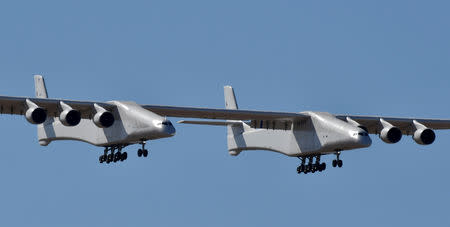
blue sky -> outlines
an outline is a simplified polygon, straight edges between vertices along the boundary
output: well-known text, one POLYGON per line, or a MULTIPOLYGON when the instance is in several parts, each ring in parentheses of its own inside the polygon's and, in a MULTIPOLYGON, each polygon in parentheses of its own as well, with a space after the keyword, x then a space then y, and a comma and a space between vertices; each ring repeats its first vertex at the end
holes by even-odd
MULTIPOLYGON (((32 74, 39 73, 45 75, 50 97, 86 100, 133 100, 137 103, 210 107, 223 107, 223 85, 233 85, 241 108, 292 112, 314 110, 341 113, 418 117, 450 118, 449 91, 450 59, 449 1, 233 1, 72 1, 13 1, 0 3, 0 95, 34 96, 32 74)), ((55 142, 46 147, 38 146, 35 126, 31 125, 21 116, 3 115, 0 120, 2 147, 0 155, 0 226, 290 226, 294 225, 339 226, 448 226, 450 202, 450 149, 450 131, 437 131, 437 141, 431 146, 417 146, 409 136, 394 145, 385 144, 375 136, 373 146, 367 149, 343 152, 344 169, 328 169, 322 173, 300 176, 296 174, 297 159, 265 151, 248 151, 235 158, 228 155, 224 128, 177 125, 177 135, 172 138, 154 141, 149 144, 150 158, 146 160, 135 157, 136 145, 126 149, 131 155, 126 162, 114 165, 99 165, 96 159, 103 149, 77 142, 55 142)), ((330 164, 332 156, 324 158, 330 164)))

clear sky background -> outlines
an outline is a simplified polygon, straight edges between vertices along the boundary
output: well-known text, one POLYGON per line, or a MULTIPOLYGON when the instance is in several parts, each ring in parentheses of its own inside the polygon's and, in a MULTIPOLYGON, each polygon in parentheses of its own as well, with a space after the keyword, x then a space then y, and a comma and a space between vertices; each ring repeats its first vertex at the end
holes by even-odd
MULTIPOLYGON (((446 1, 206 1, 12 1, 0 3, 0 95, 34 96, 33 74, 44 74, 50 97, 86 100, 132 100, 139 103, 223 108, 223 85, 233 85, 241 109, 251 109, 295 112, 313 110, 342 113, 416 117, 450 118, 450 4, 446 1)), ((343 152, 344 169, 328 168, 325 172, 298 176, 296 172, 297 159, 266 151, 247 151, 236 157, 229 156, 226 145, 225 128, 178 125, 176 137, 150 142, 150 159, 138 159, 135 153, 139 146, 128 147, 129 159, 121 164, 100 165, 97 160, 103 149, 78 142, 55 142, 46 147, 38 146, 35 126, 31 125, 21 116, 3 115, 0 119, 0 226, 315 226, 450 226, 450 131, 437 131, 437 141, 431 146, 419 146, 408 136, 397 144, 389 145, 372 135, 373 146, 367 149, 343 152)), ((333 156, 323 158, 329 166, 333 156)))

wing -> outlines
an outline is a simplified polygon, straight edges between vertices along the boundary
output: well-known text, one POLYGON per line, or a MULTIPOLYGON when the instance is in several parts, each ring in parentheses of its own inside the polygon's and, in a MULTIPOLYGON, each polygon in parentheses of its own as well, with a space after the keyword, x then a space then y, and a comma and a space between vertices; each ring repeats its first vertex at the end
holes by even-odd
POLYGON ((385 117, 379 116, 368 116, 346 115, 334 115, 339 119, 349 122, 349 121, 353 121, 367 128, 369 133, 373 134, 377 134, 381 131, 383 127, 381 123, 381 119, 387 122, 400 129, 403 134, 409 135, 414 133, 415 129, 414 121, 415 121, 431 129, 439 130, 446 129, 450 129, 450 119, 433 119, 411 118, 385 117))
POLYGON ((37 105, 47 110, 47 115, 53 117, 57 117, 61 111, 60 103, 61 101, 70 106, 74 109, 79 110, 82 118, 91 118, 96 112, 94 105, 95 104, 99 105, 107 110, 112 111, 115 106, 111 104, 102 102, 80 101, 57 99, 40 98, 22 97, 0 96, 0 113, 5 114, 24 115, 28 107, 26 101, 27 99, 31 101, 37 105))
POLYGON ((145 105, 141 107, 160 115, 172 117, 195 118, 211 119, 232 120, 296 120, 309 119, 309 116, 299 113, 279 112, 259 111, 245 110, 223 109, 202 108, 188 107, 165 106, 155 105, 145 105))

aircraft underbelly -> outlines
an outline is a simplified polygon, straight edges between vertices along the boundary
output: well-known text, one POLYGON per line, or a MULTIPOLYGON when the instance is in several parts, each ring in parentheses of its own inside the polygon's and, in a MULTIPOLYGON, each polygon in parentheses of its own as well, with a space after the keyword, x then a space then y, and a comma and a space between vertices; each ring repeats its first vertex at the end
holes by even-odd
POLYGON ((229 150, 268 150, 278 152, 290 156, 298 156, 304 153, 317 151, 321 148, 320 142, 313 131, 302 131, 280 130, 272 130, 260 129, 258 130, 247 131, 238 136, 230 137, 227 139, 231 140, 229 150))
POLYGON ((38 127, 38 135, 41 145, 45 145, 52 141, 57 140, 76 140, 86 142, 97 146, 101 146, 119 142, 127 138, 127 133, 120 122, 114 123, 114 125, 109 128, 100 128, 94 125, 92 120, 82 119, 78 125, 73 127, 67 127, 63 125, 59 120, 55 118, 51 123, 43 125, 38 127))

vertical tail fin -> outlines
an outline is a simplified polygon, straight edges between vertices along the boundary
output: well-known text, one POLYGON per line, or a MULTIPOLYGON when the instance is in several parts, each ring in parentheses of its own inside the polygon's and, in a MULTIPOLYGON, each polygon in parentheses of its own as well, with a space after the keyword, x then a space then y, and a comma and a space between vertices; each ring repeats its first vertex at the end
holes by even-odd
POLYGON ((238 109, 238 106, 236 100, 234 91, 232 87, 230 86, 226 86, 224 87, 225 105, 226 109, 238 109))
POLYGON ((45 81, 42 75, 34 75, 35 85, 35 93, 37 98, 48 98, 48 95, 45 83, 45 81))
MULTIPOLYGON (((227 125, 227 138, 229 154, 233 156, 237 156, 242 151, 240 150, 235 148, 241 147, 243 142, 244 143, 246 142, 242 141, 242 134, 245 130, 244 129, 244 121, 240 124, 227 125)), ((235 94, 233 88, 230 86, 225 86, 224 88, 225 104, 226 109, 238 109, 238 106, 236 100, 235 94)))
MULTIPOLYGON (((39 143, 42 146, 46 146, 50 143, 47 139, 47 135, 46 128, 53 130, 53 128, 52 124, 54 120, 53 118, 47 118, 47 120, 42 124, 37 125, 37 132, 39 143)), ((48 95, 45 83, 45 81, 42 75, 34 75, 35 87, 35 94, 37 98, 48 98, 48 95)))

